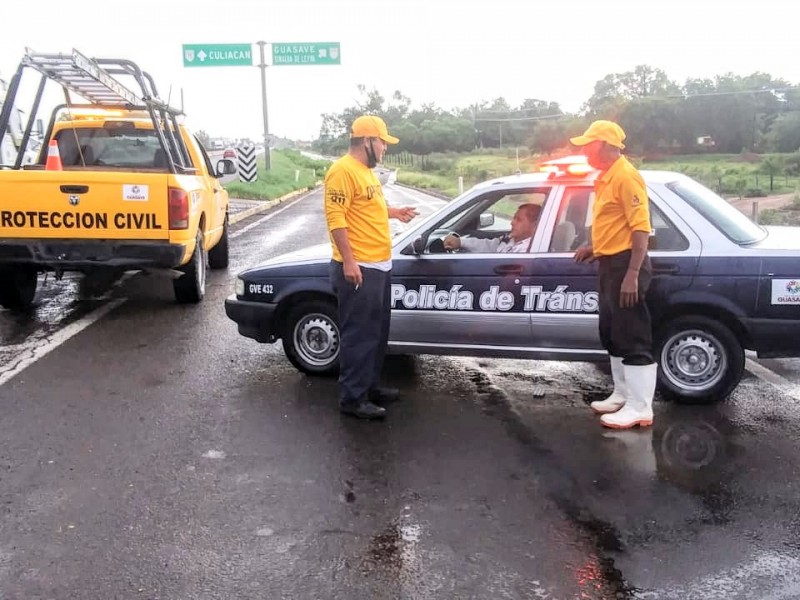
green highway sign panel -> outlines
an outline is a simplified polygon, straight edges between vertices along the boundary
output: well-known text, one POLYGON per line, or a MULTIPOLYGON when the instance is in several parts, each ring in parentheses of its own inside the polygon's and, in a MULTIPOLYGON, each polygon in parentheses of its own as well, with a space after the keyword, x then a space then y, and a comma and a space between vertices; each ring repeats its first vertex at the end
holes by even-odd
POLYGON ((340 65, 340 43, 336 42, 320 43, 272 43, 272 60, 273 66, 290 65, 340 65))
POLYGON ((184 67, 242 66, 252 66, 252 44, 183 44, 183 61, 184 67))

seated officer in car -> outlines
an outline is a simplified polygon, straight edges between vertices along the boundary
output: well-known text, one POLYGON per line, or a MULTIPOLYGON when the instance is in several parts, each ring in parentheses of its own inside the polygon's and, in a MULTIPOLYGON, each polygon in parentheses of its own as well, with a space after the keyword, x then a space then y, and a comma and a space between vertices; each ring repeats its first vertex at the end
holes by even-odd
POLYGON ((452 233, 445 237, 443 241, 446 250, 463 250, 469 252, 490 253, 494 252, 505 253, 521 253, 530 252, 534 234, 541 211, 539 204, 527 203, 519 206, 511 222, 511 233, 493 238, 476 238, 468 237, 462 238, 452 233))

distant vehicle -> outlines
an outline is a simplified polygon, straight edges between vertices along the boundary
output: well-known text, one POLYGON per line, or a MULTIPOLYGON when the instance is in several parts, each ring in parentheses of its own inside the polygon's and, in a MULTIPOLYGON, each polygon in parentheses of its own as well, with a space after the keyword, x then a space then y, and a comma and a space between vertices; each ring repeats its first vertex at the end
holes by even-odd
MULTIPOLYGON (((72 54, 26 54, 8 91, 0 118, 0 131, 7 131, 15 112, 14 99, 24 72, 32 70, 89 102, 61 104, 53 111, 37 162, 25 165, 22 160, 25 144, 21 144, 13 160, 0 166, 0 305, 12 309, 25 309, 33 303, 40 272, 53 271, 59 279, 65 271, 108 274, 128 269, 149 269, 179 276, 172 281, 177 302, 199 302, 205 295, 207 266, 223 269, 228 266, 228 195, 217 179, 236 170, 232 161, 223 159, 214 166, 197 139, 178 119, 184 112, 161 101, 152 78, 131 61, 114 59, 91 59, 73 50, 72 54), (119 73, 132 76, 140 89, 136 93, 113 77, 119 73)), ((29 114, 36 114, 45 88, 41 86, 29 114)))
MULTIPOLYGON (((597 263, 574 263, 574 251, 589 240, 596 173, 583 157, 547 162, 538 173, 509 176, 482 183, 393 238, 389 352, 405 354, 445 354, 557 360, 602 360, 607 357, 598 337, 597 263), (452 232, 477 239, 508 235, 515 208, 524 202, 542 205, 541 219, 527 254, 445 252, 443 238, 452 232)), ((759 227, 722 198, 683 174, 642 170, 651 203, 650 253, 654 276, 647 298, 653 317, 655 348, 662 394, 686 403, 710 403, 726 398, 742 378, 747 348, 762 357, 800 357, 800 227, 759 227)), ((336 298, 329 281, 330 243, 275 258, 237 275, 235 294, 226 299, 225 310, 243 336, 270 344, 281 337, 287 358, 301 371, 319 374, 336 372, 340 345, 336 298)))
MULTIPOLYGON (((42 119, 37 119, 29 125, 31 129, 27 133, 25 124, 27 120, 24 111, 14 107, 9 107, 8 124, 5 134, 0 134, 0 169, 5 165, 14 165, 19 153, 20 146, 24 143, 26 147, 24 151, 20 156, 20 166, 29 165, 36 162, 42 143, 44 135, 42 119)), ((8 83, 0 77, 0 110, 2 109, 8 89, 8 83)))
POLYGON ((212 143, 212 149, 215 150, 220 150, 224 149, 225 145, 223 141, 221 140, 213 140, 212 143))
POLYGON ((233 148, 226 148, 223 154, 223 158, 226 159, 237 159, 237 153, 235 149, 233 148))

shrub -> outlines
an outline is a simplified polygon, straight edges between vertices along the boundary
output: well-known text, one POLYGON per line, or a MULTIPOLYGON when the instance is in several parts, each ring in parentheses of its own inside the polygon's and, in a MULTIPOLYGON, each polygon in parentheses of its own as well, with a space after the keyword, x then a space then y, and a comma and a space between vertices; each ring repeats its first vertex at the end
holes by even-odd
POLYGON ((759 217, 758 220, 761 225, 783 225, 785 222, 785 216, 782 211, 775 209, 765 209, 759 213, 759 217))

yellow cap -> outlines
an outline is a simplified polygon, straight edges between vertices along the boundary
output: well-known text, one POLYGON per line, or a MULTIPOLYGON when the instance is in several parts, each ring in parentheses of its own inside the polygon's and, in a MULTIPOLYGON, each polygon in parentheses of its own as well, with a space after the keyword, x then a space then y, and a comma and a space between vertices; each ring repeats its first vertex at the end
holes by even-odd
POLYGON ((621 149, 625 148, 623 141, 626 136, 622 128, 617 124, 611 121, 605 120, 595 120, 588 128, 583 135, 571 138, 570 141, 574 146, 582 146, 590 143, 594 141, 602 141, 621 149))
POLYGON ((351 137, 377 137, 389 144, 395 144, 399 142, 399 139, 390 135, 386 124, 379 116, 359 116, 353 123, 351 129, 351 137))

